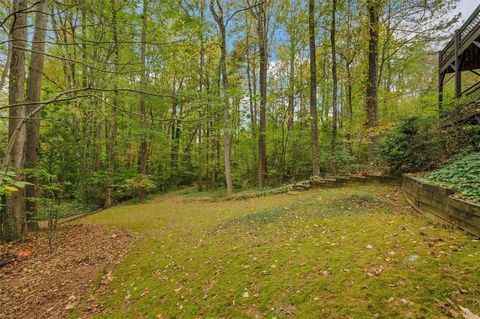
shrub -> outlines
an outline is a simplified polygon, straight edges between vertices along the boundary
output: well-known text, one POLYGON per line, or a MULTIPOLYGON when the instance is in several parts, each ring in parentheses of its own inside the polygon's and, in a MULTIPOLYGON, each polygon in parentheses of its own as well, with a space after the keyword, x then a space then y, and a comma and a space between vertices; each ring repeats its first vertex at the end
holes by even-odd
POLYGON ((146 175, 139 174, 131 178, 125 179, 121 188, 126 192, 129 193, 134 196, 139 196, 139 192, 143 187, 147 193, 152 191, 156 189, 156 185, 152 178, 150 176, 146 175))
POLYGON ((389 167, 391 173, 396 174, 429 170, 436 168, 440 164, 445 161, 447 155, 446 148, 449 138, 448 134, 443 134, 438 125, 438 121, 432 118, 424 118, 410 117, 405 119, 393 130, 386 134, 386 135, 380 143, 380 155, 389 167))

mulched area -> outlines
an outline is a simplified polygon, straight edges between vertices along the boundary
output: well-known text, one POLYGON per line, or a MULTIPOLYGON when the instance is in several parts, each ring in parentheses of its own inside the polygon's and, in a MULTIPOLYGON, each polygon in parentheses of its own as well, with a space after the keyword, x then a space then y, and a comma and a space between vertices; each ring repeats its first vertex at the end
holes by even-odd
POLYGON ((60 226, 49 248, 47 232, 41 231, 31 234, 25 243, 0 244, 0 263, 2 259, 6 264, 0 267, 0 318, 64 318, 83 301, 90 288, 101 280, 99 275, 108 273, 119 262, 135 241, 135 235, 129 231, 102 226, 75 224, 69 224, 60 226))

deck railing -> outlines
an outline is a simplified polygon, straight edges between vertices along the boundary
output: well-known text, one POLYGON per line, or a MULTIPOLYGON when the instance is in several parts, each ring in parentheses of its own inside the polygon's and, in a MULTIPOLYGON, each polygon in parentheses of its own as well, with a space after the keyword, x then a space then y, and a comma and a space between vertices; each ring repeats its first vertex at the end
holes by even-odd
MULTIPOLYGON (((480 27, 480 7, 479 5, 472 14, 465 22, 461 27, 461 28, 456 31, 456 36, 458 33, 459 41, 459 46, 462 50, 466 45, 470 44, 470 38, 480 27)), ((455 35, 440 53, 440 64, 443 69, 444 64, 450 63, 450 61, 455 54, 455 35)))

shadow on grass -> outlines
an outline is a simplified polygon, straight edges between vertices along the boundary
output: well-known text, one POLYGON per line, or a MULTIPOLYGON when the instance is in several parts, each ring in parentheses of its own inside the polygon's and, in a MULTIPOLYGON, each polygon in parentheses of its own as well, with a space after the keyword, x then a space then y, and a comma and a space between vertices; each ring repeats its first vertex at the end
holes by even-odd
POLYGON ((226 229, 232 227, 237 227, 242 226, 247 227, 251 227, 255 228, 261 225, 265 225, 275 223, 280 221, 280 220, 284 221, 292 211, 293 211, 300 205, 294 205, 292 206, 284 207, 263 211, 257 212, 250 214, 230 219, 223 222, 214 227, 214 231, 218 231, 226 229))

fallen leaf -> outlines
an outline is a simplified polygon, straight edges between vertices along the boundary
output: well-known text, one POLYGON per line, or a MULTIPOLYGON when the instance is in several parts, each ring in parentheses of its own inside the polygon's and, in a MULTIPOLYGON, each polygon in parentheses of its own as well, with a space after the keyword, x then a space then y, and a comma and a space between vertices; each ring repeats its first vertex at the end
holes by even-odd
POLYGON ((459 307, 462 311, 462 315, 463 315, 465 319, 480 319, 480 316, 479 316, 475 314, 470 310, 464 307, 460 306, 459 307))
POLYGON ((400 302, 404 303, 402 304, 410 305, 414 305, 414 303, 404 298, 403 298, 399 300, 401 301, 400 302))
POLYGON ((25 250, 24 250, 17 253, 17 258, 25 258, 31 256, 33 254, 33 250, 29 249, 25 250))

